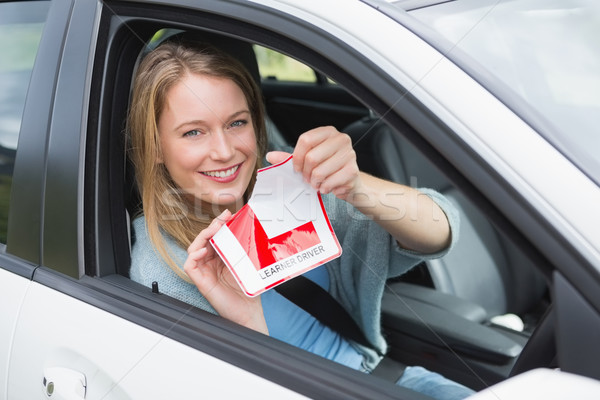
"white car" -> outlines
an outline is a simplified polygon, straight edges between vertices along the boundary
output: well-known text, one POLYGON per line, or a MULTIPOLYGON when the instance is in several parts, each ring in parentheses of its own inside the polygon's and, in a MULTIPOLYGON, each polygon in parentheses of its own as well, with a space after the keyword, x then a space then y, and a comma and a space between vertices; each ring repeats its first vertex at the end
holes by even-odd
POLYGON ((269 118, 272 147, 293 146, 299 133, 320 125, 333 125, 352 136, 361 170, 414 186, 435 187, 455 203, 462 216, 459 244, 446 258, 418 266, 405 276, 390 281, 382 301, 384 330, 391 349, 388 356, 408 365, 422 365, 480 391, 472 398, 600 398, 600 118, 600 4, 593 0, 458 0, 454 1, 308 0, 212 0, 134 1, 50 0, 0 2, 0 377, 0 400, 12 399, 362 398, 367 399, 421 399, 425 397, 381 378, 354 371, 175 300, 129 280, 130 219, 139 205, 132 183, 132 167, 126 159, 124 125, 133 70, 146 48, 169 32, 190 31, 236 53, 260 80, 269 118), (286 75, 292 67, 306 71, 302 79, 286 75), (273 69, 272 59, 283 60, 285 68, 273 69))

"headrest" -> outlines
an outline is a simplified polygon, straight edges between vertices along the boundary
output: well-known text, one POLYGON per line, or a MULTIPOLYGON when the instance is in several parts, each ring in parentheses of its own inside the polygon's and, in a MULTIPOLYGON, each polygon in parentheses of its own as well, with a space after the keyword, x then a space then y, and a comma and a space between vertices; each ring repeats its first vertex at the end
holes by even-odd
POLYGON ((149 51, 168 39, 180 38, 189 41, 195 41, 210 44, 240 61, 248 70, 259 86, 260 84, 260 77, 258 65, 252 45, 248 42, 224 35, 206 31, 185 31, 173 29, 167 29, 163 35, 157 40, 147 47, 149 51))

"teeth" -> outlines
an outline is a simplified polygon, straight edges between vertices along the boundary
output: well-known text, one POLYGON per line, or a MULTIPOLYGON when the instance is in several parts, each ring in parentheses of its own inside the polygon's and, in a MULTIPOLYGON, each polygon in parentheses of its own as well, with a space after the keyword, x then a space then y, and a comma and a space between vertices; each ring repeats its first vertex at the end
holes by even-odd
POLYGON ((221 171, 215 171, 201 172, 205 175, 212 177, 224 178, 233 175, 237 170, 239 166, 235 166, 227 170, 221 171))

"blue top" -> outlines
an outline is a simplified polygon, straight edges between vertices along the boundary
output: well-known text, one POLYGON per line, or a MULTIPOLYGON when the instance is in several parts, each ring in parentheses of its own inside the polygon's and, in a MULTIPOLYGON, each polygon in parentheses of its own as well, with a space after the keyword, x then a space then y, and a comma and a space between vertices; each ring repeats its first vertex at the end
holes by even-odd
MULTIPOLYGON (((261 295, 263 310, 270 336, 285 342, 355 369, 359 369, 364 357, 340 335, 318 321, 311 315, 284 297, 274 290, 268 290, 261 295)), ((321 266, 307 272, 303 275, 327 290, 329 289, 330 280, 326 268, 321 266)))
MULTIPOLYGON (((348 345, 361 354, 364 369, 369 370, 375 367, 381 358, 377 353, 386 354, 387 344, 381 333, 381 301, 387 278, 401 275, 424 260, 440 257, 447 253, 458 239, 459 217, 455 207, 443 196, 432 189, 418 189, 423 193, 431 197, 446 214, 451 228, 452 242, 448 248, 435 254, 424 254, 400 248, 395 240, 383 228, 350 205, 332 195, 322 195, 323 202, 329 218, 343 251, 341 256, 314 270, 310 277, 325 288, 352 316, 365 335, 366 339, 376 347, 377 351, 343 339, 336 333, 332 333, 313 318, 272 290, 266 292, 261 295, 267 325, 272 336, 327 358, 335 359, 350 367, 357 368, 355 356, 348 351, 348 345), (324 281, 320 274, 327 275, 324 281)), ((151 288, 152 281, 158 281, 161 292, 212 313, 217 313, 194 285, 183 280, 168 266, 153 247, 145 227, 145 220, 142 215, 133 221, 135 240, 132 249, 131 279, 151 288)), ((182 266, 187 256, 186 250, 178 246, 170 236, 165 235, 165 246, 177 263, 182 266)))

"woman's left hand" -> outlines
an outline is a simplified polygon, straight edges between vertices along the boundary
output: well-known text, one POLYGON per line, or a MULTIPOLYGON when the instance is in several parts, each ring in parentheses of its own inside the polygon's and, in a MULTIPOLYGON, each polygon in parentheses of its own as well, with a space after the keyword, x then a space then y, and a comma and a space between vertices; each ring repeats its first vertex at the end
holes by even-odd
MULTIPOLYGON (((293 153, 293 164, 295 170, 302 173, 306 181, 310 183, 312 187, 324 194, 333 193, 336 197, 345 200, 351 195, 359 190, 361 184, 361 180, 351 139, 348 135, 341 133, 332 126, 315 128, 304 133, 299 137, 293 153)), ((273 164, 283 162, 291 154, 277 151, 267 153, 267 160, 273 164)))

